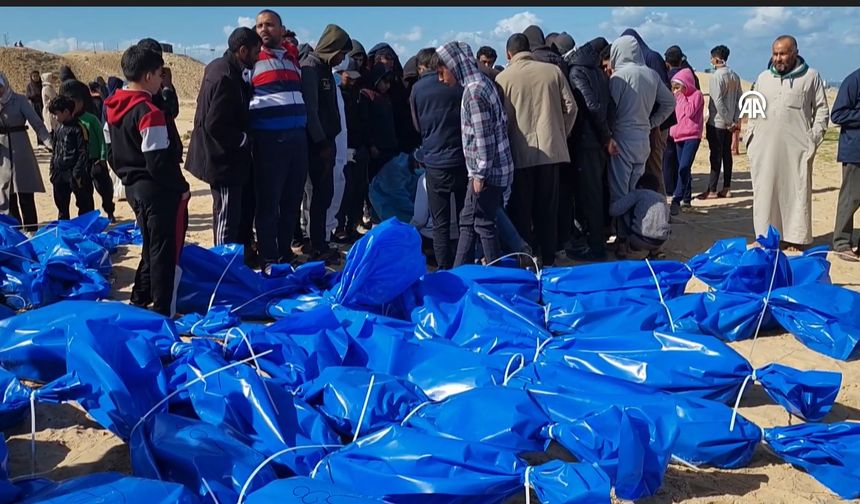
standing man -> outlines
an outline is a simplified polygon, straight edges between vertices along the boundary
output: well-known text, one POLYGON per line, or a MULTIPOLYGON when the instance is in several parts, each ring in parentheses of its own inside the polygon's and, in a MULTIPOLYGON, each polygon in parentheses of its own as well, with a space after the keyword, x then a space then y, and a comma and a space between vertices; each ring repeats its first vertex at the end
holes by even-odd
POLYGON ((457 215, 462 211, 467 187, 467 174, 460 127, 463 90, 459 84, 449 86, 438 80, 438 57, 434 48, 424 48, 417 53, 417 63, 421 77, 412 89, 411 106, 416 129, 422 134, 421 150, 426 171, 425 176, 429 209, 433 224, 433 250, 439 269, 450 269, 454 263, 454 251, 451 246, 451 196, 454 195, 457 215))
POLYGON ((527 39, 532 56, 535 61, 549 63, 557 66, 561 71, 564 76, 567 76, 569 71, 568 66, 560 54, 552 50, 546 39, 542 30, 538 25, 530 25, 522 33, 527 39))
POLYGON ((251 89, 243 77, 243 71, 253 69, 261 50, 262 40, 252 29, 240 27, 234 30, 228 40, 228 49, 223 56, 214 60, 206 66, 198 97, 193 129, 185 168, 197 178, 209 184, 213 200, 213 222, 214 244, 240 243, 244 245, 245 263, 253 266, 253 205, 249 209, 246 200, 253 202, 253 187, 251 183, 251 139, 248 134, 249 113, 248 108, 251 98, 251 89))
POLYGON ((855 70, 841 84, 831 112, 831 120, 841 127, 837 157, 837 161, 843 163, 842 174, 842 183, 838 199, 833 244, 833 250, 840 253, 839 257, 844 258, 857 255, 858 238, 853 235, 853 217, 860 205, 860 70, 855 70))
POLYGON ((708 189, 697 197, 700 199, 713 199, 719 197, 730 197, 733 162, 732 149, 733 133, 739 130, 740 98, 742 91, 740 77, 726 65, 730 51, 725 45, 718 45, 711 50, 711 65, 714 70, 709 81, 709 93, 708 118, 706 128, 706 137, 709 145, 710 157, 710 175, 708 189), (717 187, 722 166, 723 182, 722 190, 718 193, 717 187))
MULTIPOLYGON (((28 82, 26 89, 26 95, 40 119, 44 122, 44 119, 42 114, 44 106, 42 99, 42 80, 38 70, 33 70, 30 75, 30 82, 28 82)), ((41 139, 37 137, 37 145, 44 145, 41 139)))
POLYGON ((308 173, 308 142, 306 130, 307 114, 302 92, 301 75, 297 59, 283 44, 284 29, 280 16, 267 8, 256 16, 256 31, 263 43, 259 58, 252 71, 253 94, 249 107, 251 136, 253 141, 253 175, 256 203, 255 220, 260 258, 263 268, 273 264, 291 262, 296 258, 290 246, 294 230, 298 221, 304 186, 308 173))
POLYGON ((477 56, 478 67, 481 72, 495 82, 495 79, 500 72, 494 68, 495 63, 497 59, 497 52, 491 47, 487 46, 483 46, 478 49, 477 56))
POLYGON ((766 98, 766 118, 750 118, 747 145, 753 189, 753 216, 756 235, 765 235, 769 225, 773 225, 780 233, 788 251, 797 251, 812 242, 811 217, 811 183, 813 162, 817 148, 823 140, 828 124, 829 111, 823 82, 818 72, 810 67, 799 54, 796 39, 789 35, 782 35, 773 42, 771 66, 756 78, 755 89, 766 98))
POLYGON ((309 52, 301 61, 301 85, 307 112, 307 120, 309 175, 313 190, 309 213, 309 231, 312 249, 310 258, 315 261, 339 262, 339 252, 335 249, 330 248, 327 242, 326 223, 327 212, 333 196, 333 174, 336 151, 335 139, 342 129, 336 92, 336 84, 332 74, 332 67, 339 65, 352 48, 349 35, 337 25, 329 24, 324 30, 315 49, 309 52))
POLYGON ((460 233, 454 266, 474 263, 476 239, 480 238, 485 261, 489 264, 501 256, 496 220, 497 210, 501 207, 504 193, 511 183, 513 172, 513 162, 508 139, 506 114, 492 81, 480 72, 470 47, 466 43, 453 41, 438 48, 439 63, 438 68, 440 80, 449 86, 459 85, 463 87, 463 95, 461 107, 461 126, 463 151, 469 178, 464 206, 459 218, 460 233))
MULTIPOLYGON (((652 152, 650 140, 653 136, 652 132, 674 112, 675 99, 672 93, 663 83, 659 75, 647 67, 639 44, 634 36, 624 35, 615 40, 611 45, 610 65, 612 73, 610 80, 610 94, 616 106, 613 137, 609 144, 610 164, 609 182, 610 204, 614 203, 635 189, 639 179, 646 170, 646 164, 652 152)), ((619 243, 617 254, 620 258, 626 257, 628 228, 624 220, 619 220, 617 228, 619 243)), ((658 177, 658 184, 662 179, 662 163, 658 177)))
POLYGON ((507 57, 510 63, 504 72, 500 73, 496 81, 502 88, 514 165, 516 169, 509 203, 511 219, 520 235, 530 242, 534 251, 539 249, 544 266, 553 266, 557 249, 559 190, 559 166, 570 162, 567 140, 577 114, 577 107, 567 79, 556 66, 536 61, 529 49, 529 41, 524 34, 513 34, 507 42, 507 57))

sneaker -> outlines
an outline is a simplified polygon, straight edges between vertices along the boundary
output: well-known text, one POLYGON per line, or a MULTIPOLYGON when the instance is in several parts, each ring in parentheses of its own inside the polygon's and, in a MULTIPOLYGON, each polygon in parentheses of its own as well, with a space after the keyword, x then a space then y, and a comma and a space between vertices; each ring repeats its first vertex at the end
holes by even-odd
POLYGON ((691 208, 692 206, 692 205, 691 201, 682 201, 680 205, 683 208, 691 208))
POLYGON ((670 215, 672 216, 676 216, 680 214, 681 213, 680 204, 674 203, 673 202, 670 206, 670 215))

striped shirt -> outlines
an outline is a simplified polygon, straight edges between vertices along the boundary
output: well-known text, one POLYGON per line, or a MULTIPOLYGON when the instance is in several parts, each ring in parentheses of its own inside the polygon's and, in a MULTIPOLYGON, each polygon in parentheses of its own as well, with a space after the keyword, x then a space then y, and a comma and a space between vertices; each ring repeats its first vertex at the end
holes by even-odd
POLYGON ((249 107, 251 129, 270 130, 287 130, 306 127, 307 116, 301 88, 301 72, 297 61, 287 51, 263 47, 251 75, 251 83, 253 87, 253 96, 249 107))

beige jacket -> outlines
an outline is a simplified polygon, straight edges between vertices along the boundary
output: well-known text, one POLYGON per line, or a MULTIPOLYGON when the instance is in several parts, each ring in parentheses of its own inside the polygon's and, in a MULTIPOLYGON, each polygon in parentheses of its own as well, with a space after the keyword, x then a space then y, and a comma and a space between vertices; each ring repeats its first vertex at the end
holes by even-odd
POLYGON ((508 121, 509 140, 516 169, 549 164, 570 162, 567 139, 576 118, 577 108, 573 94, 566 78, 556 65, 536 61, 530 52, 522 52, 514 55, 506 69, 497 76, 496 82, 502 89, 508 121))

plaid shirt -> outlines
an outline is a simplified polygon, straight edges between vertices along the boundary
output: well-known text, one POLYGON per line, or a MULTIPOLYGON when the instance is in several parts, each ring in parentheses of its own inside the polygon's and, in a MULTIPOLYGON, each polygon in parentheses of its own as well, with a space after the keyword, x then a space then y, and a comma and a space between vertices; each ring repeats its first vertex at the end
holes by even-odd
POLYGON ((513 161, 507 131, 507 119, 503 106, 493 83, 479 71, 468 44, 457 42, 450 42, 437 49, 440 59, 453 72, 464 89, 461 110, 461 122, 463 149, 469 177, 484 180, 486 184, 504 188, 510 186, 513 175, 513 161))

